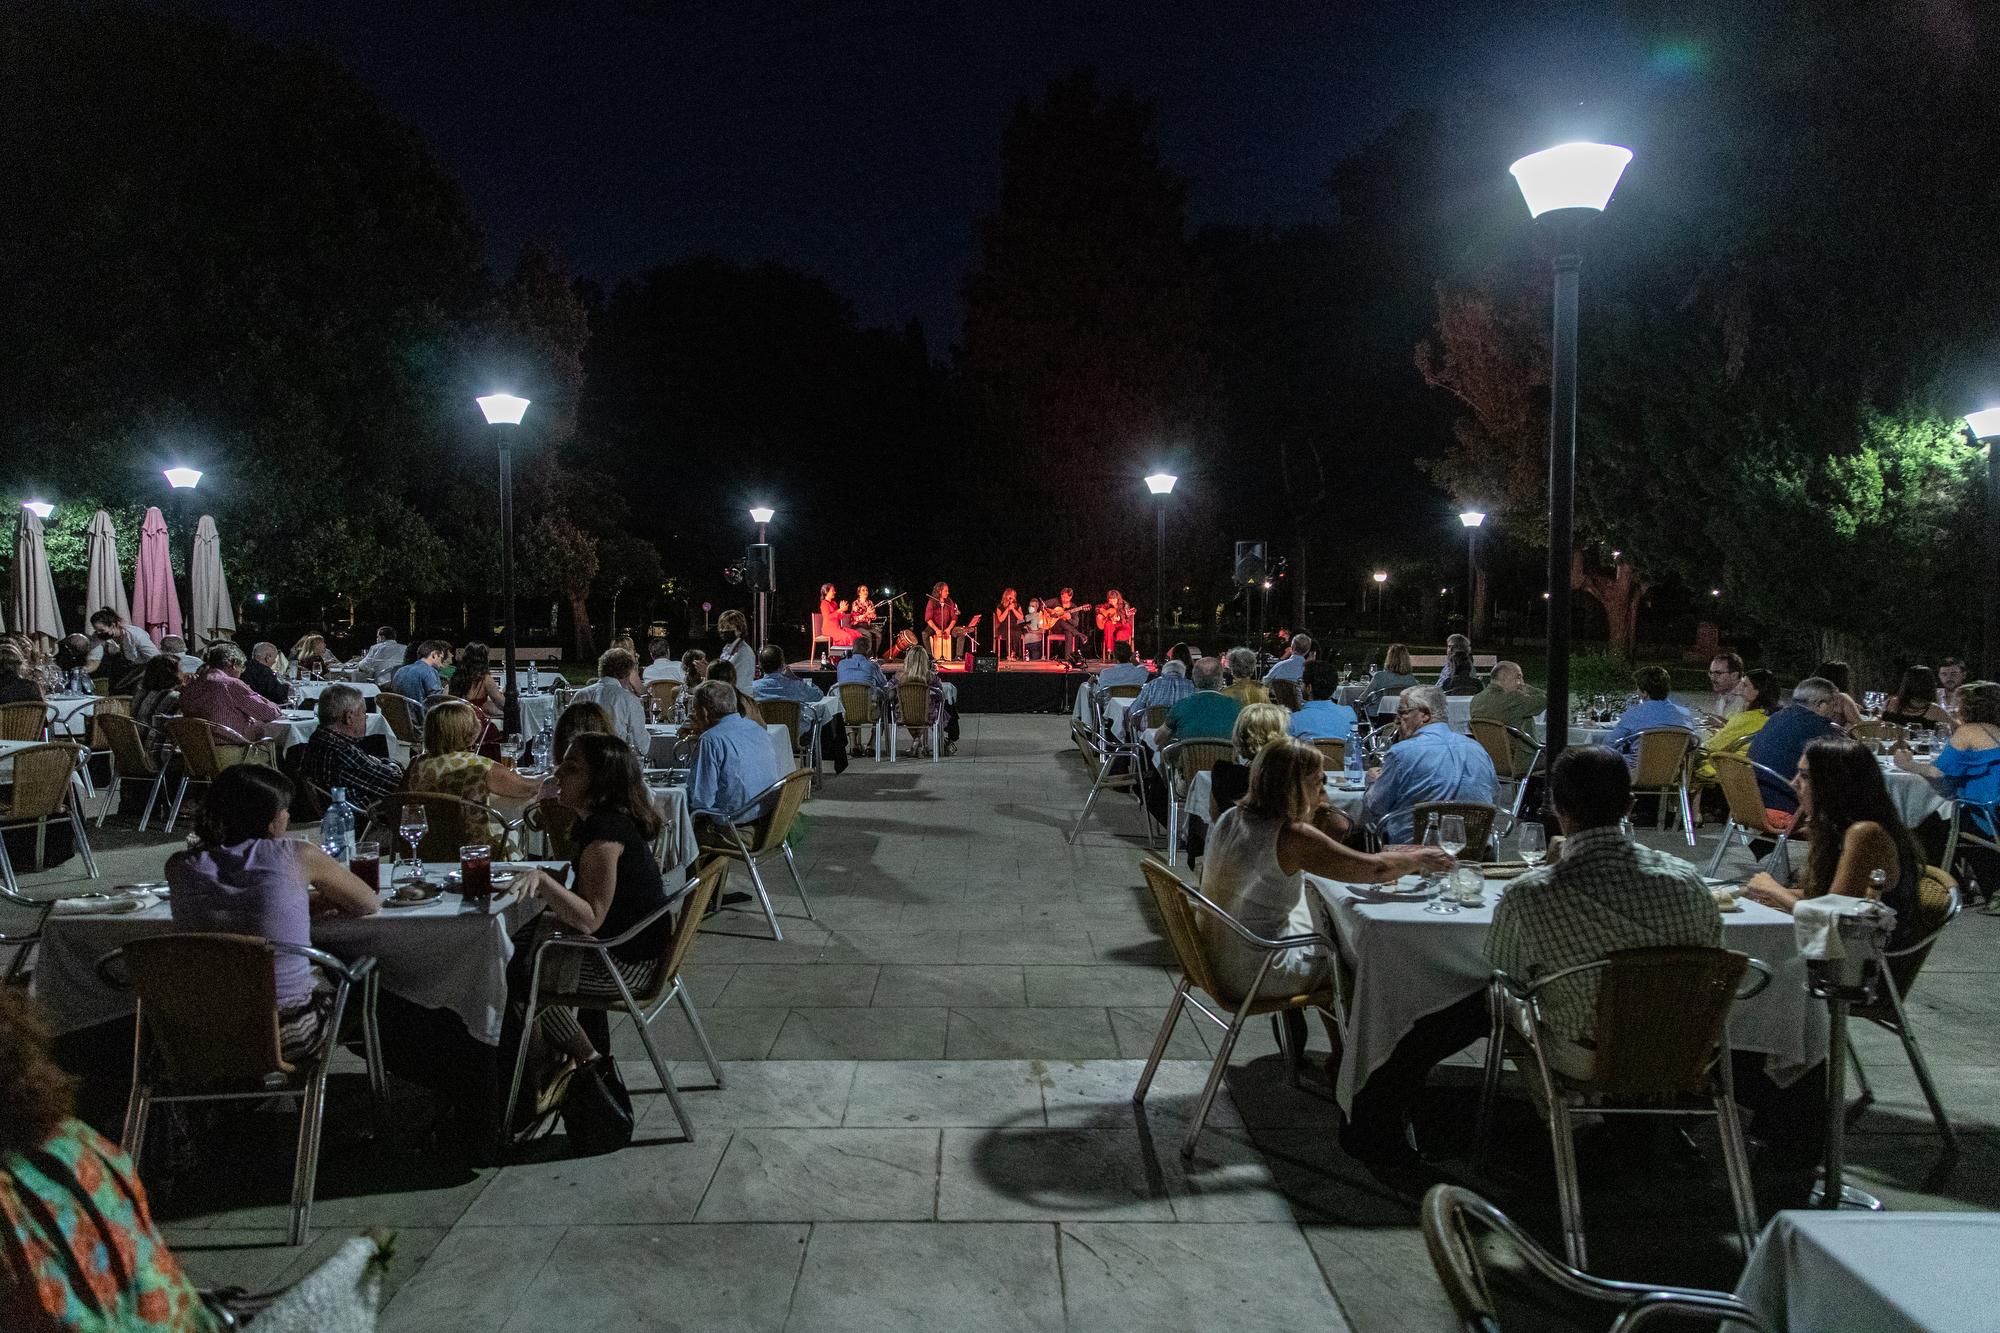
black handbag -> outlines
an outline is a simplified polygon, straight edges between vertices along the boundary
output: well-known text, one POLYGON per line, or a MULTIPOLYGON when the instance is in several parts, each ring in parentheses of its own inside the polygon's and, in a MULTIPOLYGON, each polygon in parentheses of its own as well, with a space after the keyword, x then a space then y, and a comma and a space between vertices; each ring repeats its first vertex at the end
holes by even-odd
POLYGON ((572 1076, 559 1113, 572 1145, 582 1155, 596 1155, 616 1151, 631 1144, 635 1122, 631 1097, 620 1076, 615 1061, 602 1056, 579 1069, 572 1076))

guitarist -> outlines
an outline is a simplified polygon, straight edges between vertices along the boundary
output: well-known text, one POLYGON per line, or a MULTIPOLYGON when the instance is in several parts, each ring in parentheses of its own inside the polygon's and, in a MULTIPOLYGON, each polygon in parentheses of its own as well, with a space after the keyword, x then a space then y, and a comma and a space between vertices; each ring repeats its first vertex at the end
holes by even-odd
POLYGON ((1075 605, 1073 589, 1066 587, 1061 590, 1057 601, 1044 603, 1043 612, 1045 621, 1044 646, 1046 660, 1064 661, 1076 651, 1080 627, 1076 618, 1079 613, 1092 608, 1075 605))
POLYGON ((1105 602, 1096 609, 1096 624, 1103 637, 1103 658, 1107 663, 1113 658, 1117 643, 1123 642, 1128 644, 1132 642, 1137 610, 1125 602, 1119 589, 1113 588, 1108 591, 1105 602))

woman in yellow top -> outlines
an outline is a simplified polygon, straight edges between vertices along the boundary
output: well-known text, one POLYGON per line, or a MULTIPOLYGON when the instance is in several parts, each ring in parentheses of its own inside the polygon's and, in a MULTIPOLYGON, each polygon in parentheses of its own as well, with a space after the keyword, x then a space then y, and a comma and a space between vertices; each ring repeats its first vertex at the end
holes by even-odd
MULTIPOLYGON (((1742 674, 1732 692, 1745 701, 1744 707, 1725 721, 1708 740, 1704 748, 1707 755, 1746 752, 1751 739, 1783 705, 1773 673, 1764 669, 1752 669, 1742 674)), ((1713 784, 1718 780, 1712 762, 1705 756, 1696 770, 1697 781, 1704 784, 1713 784)))
MULTIPOLYGON (((450 699, 431 707, 424 722, 424 755, 412 765, 405 779, 405 791, 448 795, 483 805, 490 805, 493 797, 524 803, 540 795, 538 784, 476 751, 486 723, 475 708, 461 699, 450 699)), ((496 843, 504 839, 504 830, 498 818, 488 820, 487 836, 496 843)))

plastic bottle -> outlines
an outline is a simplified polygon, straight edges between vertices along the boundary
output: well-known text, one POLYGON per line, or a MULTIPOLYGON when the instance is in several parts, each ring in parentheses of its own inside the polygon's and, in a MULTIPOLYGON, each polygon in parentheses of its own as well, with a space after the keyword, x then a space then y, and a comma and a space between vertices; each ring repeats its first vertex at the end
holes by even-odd
POLYGON ((320 828, 320 841, 322 849, 327 855, 344 865, 351 861, 356 843, 357 811, 347 800, 345 787, 334 787, 331 793, 332 800, 323 817, 320 828))
POLYGON ((531 659, 528 664, 527 693, 538 693, 540 688, 537 662, 531 659))

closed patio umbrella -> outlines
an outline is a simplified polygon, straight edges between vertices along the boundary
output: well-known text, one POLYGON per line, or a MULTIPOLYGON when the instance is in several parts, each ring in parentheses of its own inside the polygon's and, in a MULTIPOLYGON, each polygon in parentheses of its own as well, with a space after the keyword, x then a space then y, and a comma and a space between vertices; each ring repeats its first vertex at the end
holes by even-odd
POLYGON ((179 600, 171 569, 167 526, 159 507, 149 507, 144 520, 130 603, 131 623, 146 631, 156 642, 163 635, 182 635, 182 621, 179 600))
POLYGON ((86 614, 93 614, 99 609, 108 607, 118 612, 121 618, 130 623, 130 608, 120 572, 112 518, 101 508, 93 516, 87 531, 88 574, 86 614))
POLYGON ((211 516, 203 515, 198 523, 190 563, 190 637, 203 648, 223 638, 216 631, 235 632, 236 624, 221 561, 217 528, 211 516))
POLYGON ((42 520, 23 506, 19 514, 14 553, 13 622, 16 633, 47 635, 51 641, 60 641, 65 635, 48 562, 42 520))

